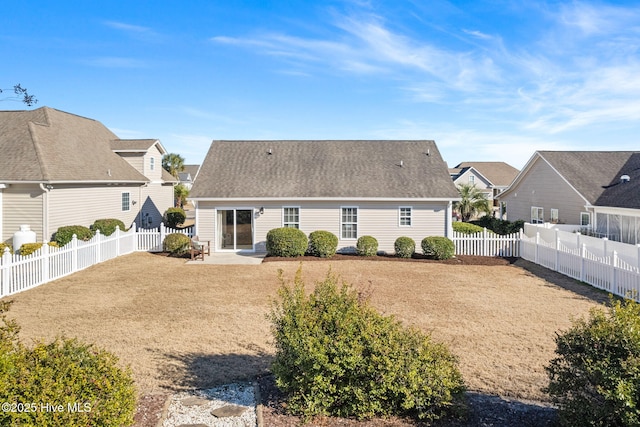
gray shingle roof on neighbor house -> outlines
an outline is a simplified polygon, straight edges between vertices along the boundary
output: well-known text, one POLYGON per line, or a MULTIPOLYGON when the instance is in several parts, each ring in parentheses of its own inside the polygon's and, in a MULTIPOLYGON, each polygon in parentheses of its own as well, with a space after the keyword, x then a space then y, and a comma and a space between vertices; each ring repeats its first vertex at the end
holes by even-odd
MULTIPOLYGON (((118 152, 145 152, 155 144, 159 141, 156 139, 117 139, 112 141, 111 142, 111 147, 113 151, 118 152)), ((161 149, 161 154, 164 154, 163 149, 161 149)))
POLYGON ((196 181, 190 193, 190 198, 393 198, 413 198, 458 199, 458 192, 449 175, 434 141, 358 140, 324 140, 302 141, 280 140, 276 141, 214 141, 201 167, 196 181))
POLYGON ((123 159, 111 150, 110 142, 119 138, 100 122, 47 107, 42 107, 34 110, 24 111, 0 111, 0 181, 9 182, 78 182, 148 182, 147 178, 132 167, 123 159))
POLYGON ((519 172, 519 170, 512 166, 504 162, 478 161, 480 162, 462 162, 450 170, 455 171, 456 175, 460 175, 470 168, 472 167, 490 181, 494 186, 501 187, 505 187, 511 184, 519 172))
POLYGON ((640 152, 626 151, 540 151, 537 153, 552 166, 592 205, 633 208, 640 208, 640 152), (621 175, 627 175, 632 179, 628 182, 623 184, 620 180, 621 175))

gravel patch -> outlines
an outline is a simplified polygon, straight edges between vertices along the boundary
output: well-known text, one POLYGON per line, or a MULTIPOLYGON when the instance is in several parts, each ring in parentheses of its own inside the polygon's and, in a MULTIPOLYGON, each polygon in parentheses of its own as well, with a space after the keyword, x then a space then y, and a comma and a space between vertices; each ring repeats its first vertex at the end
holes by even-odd
POLYGON ((183 392, 175 394, 171 397, 166 417, 163 422, 162 427, 176 427, 194 425, 201 425, 209 427, 255 427, 257 423, 255 394, 253 384, 233 383, 210 389, 191 392, 183 392))

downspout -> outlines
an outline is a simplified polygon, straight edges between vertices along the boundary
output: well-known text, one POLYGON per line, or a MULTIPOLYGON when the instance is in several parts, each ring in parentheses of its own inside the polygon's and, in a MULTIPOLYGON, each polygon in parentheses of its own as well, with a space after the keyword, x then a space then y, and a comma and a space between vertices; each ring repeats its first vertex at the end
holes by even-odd
POLYGON ((453 236, 452 217, 453 213, 452 210, 452 206, 453 202, 452 201, 448 201, 446 212, 445 224, 446 228, 445 233, 445 237, 447 237, 451 239, 453 236))
POLYGON ((52 187, 43 183, 40 183, 39 186, 43 192, 42 217, 42 241, 47 243, 50 239, 51 235, 49 232, 49 220, 48 216, 49 210, 49 193, 52 187))

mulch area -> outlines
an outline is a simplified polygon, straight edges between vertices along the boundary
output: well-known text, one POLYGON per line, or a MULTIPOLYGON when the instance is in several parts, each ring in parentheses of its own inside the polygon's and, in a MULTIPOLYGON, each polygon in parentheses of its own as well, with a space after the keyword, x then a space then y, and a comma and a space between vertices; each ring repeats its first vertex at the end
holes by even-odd
POLYGON ((393 255, 380 255, 369 257, 364 257, 353 254, 336 254, 330 258, 323 258, 312 256, 303 256, 291 258, 289 257, 282 257, 268 256, 263 259, 263 262, 294 261, 298 262, 331 261, 355 260, 374 261, 382 261, 435 263, 454 265, 485 265, 489 266, 504 265, 514 264, 519 258, 513 257, 488 257, 465 255, 458 255, 453 258, 445 260, 435 260, 420 254, 416 254, 411 258, 400 258, 393 255))

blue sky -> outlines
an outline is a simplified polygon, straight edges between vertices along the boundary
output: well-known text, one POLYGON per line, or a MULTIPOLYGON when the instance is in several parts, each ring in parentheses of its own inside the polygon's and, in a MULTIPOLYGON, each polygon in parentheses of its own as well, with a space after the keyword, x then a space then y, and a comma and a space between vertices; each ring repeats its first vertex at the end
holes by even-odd
MULTIPOLYGON (((450 167, 462 161, 504 161, 521 168, 536 150, 637 150, 640 127, 640 6, 616 2, 472 1, 272 1, 25 1, 4 3, 0 23, 0 89, 22 83, 44 105, 101 121, 121 138, 159 138, 169 152, 180 153, 188 163, 201 163, 213 139, 434 139, 450 167)), ((2 95, 1 110, 29 108, 2 95)))

